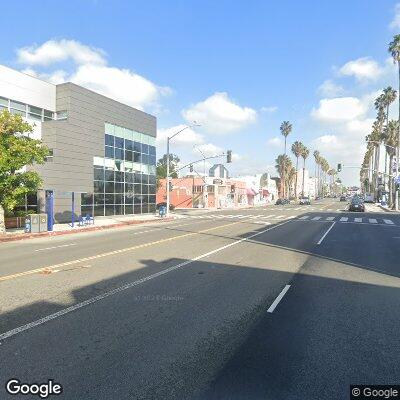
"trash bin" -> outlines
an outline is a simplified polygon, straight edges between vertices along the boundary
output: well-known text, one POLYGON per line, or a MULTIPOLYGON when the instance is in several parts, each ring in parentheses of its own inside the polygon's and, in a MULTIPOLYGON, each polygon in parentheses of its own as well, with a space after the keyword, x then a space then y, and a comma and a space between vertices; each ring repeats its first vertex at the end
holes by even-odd
POLYGON ((40 214, 39 217, 39 231, 42 232, 46 232, 48 231, 47 220, 47 214, 40 214))
POLYGON ((28 214, 25 220, 25 232, 28 233, 37 233, 40 231, 39 228, 39 215, 35 214, 30 214, 29 216, 28 214))

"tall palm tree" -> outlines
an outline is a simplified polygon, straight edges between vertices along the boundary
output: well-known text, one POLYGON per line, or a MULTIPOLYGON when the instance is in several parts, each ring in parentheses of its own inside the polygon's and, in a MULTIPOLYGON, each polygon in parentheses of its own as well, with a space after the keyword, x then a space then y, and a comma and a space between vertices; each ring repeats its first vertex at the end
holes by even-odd
POLYGON ((288 173, 291 167, 292 167, 292 163, 290 159, 287 155, 283 154, 279 155, 275 161, 276 163, 275 167, 281 179, 280 178, 281 186, 281 192, 284 193, 287 185, 287 179, 288 173))
MULTIPOLYGON (((286 157, 286 152, 287 136, 291 133, 292 129, 292 124, 288 121, 283 121, 280 127, 281 134, 284 136, 284 154, 286 157)), ((285 197, 285 188, 284 186, 283 197, 285 197)), ((285 178, 284 179, 285 181, 285 178)))
POLYGON ((293 166, 292 165, 288 171, 288 188, 289 198, 293 196, 292 195, 293 191, 292 191, 297 175, 297 171, 295 167, 293 166))
MULTIPOLYGON (((397 34, 389 44, 388 50, 391 55, 393 59, 394 63, 397 63, 398 69, 398 74, 399 94, 400 92, 400 34, 397 34)), ((398 175, 398 171, 400 158, 400 120, 400 95, 399 98, 399 104, 398 102, 399 110, 398 121, 399 123, 396 143, 397 141, 396 162, 396 176, 398 175)), ((398 210, 398 194, 396 197, 395 209, 398 210)), ((396 194, 398 193, 396 190, 396 194)))
POLYGON ((396 149, 399 143, 398 137, 399 123, 395 120, 391 120, 385 128, 385 142, 386 150, 389 155, 389 205, 393 207, 393 188, 394 188, 392 176, 393 172, 393 161, 396 154, 396 149))
POLYGON ((292 145, 291 149, 296 158, 296 168, 295 187, 295 196, 297 199, 297 190, 298 172, 298 164, 299 158, 301 155, 302 150, 304 146, 301 142, 297 141, 295 141, 292 145))
POLYGON ((302 188, 302 197, 304 197, 304 187, 305 171, 305 167, 306 159, 308 158, 309 154, 309 149, 305 146, 304 145, 301 152, 301 156, 303 159, 303 171, 302 188))
MULTIPOLYGON (((386 126, 388 125, 389 121, 389 109, 391 104, 395 101, 397 96, 397 92, 390 86, 389 86, 383 89, 383 104, 386 108, 386 126)), ((385 171, 384 178, 384 187, 386 191, 386 183, 387 179, 386 179, 388 171, 388 154, 386 150, 385 151, 385 160, 384 173, 385 171)), ((384 142, 386 138, 385 137, 385 133, 383 130, 382 135, 382 141, 384 142)))
POLYGON ((320 163, 319 165, 320 157, 320 152, 316 150, 313 153, 314 158, 316 166, 316 170, 317 186, 316 194, 319 195, 319 169, 320 163))

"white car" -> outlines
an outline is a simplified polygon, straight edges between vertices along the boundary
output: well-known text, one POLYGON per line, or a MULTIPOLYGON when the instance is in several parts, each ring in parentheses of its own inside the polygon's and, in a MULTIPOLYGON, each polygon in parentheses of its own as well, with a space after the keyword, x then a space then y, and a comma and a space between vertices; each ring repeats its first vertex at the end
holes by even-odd
POLYGON ((374 201, 374 196, 371 194, 365 194, 364 198, 364 202, 367 203, 373 203, 374 201))

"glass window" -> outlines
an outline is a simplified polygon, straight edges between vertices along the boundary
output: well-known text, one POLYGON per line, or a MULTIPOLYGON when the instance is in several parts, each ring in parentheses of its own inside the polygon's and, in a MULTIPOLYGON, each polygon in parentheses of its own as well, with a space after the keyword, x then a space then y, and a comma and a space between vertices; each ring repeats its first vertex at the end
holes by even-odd
POLYGON ((126 193, 131 192, 133 193, 134 189, 134 185, 130 183, 125 183, 125 191, 126 193))
POLYGON ((156 194, 156 190, 155 185, 149 185, 149 194, 156 194))
POLYGON ((115 183, 115 193, 124 193, 124 184, 122 183, 115 183))
POLYGON ((95 167, 94 170, 94 180, 104 180, 104 170, 103 168, 99 168, 95 167))
POLYGON ((133 183, 134 181, 134 174, 129 172, 126 172, 125 175, 125 181, 128 183, 133 183))
POLYGON ((124 161, 122 161, 116 160, 115 163, 115 170, 120 171, 124 171, 124 161))
POLYGON ((114 193, 114 182, 106 182, 105 185, 105 192, 108 193, 114 193))
POLYGON ((121 160, 125 159, 124 158, 124 150, 122 149, 116 148, 115 151, 115 158, 121 160))
POLYGON ((105 133, 110 135, 114 135, 114 125, 107 123, 105 123, 105 133))
POLYGON ((149 146, 146 144, 142 144, 142 153, 147 154, 149 153, 149 146))
POLYGON ((115 147, 118 148, 123 149, 124 147, 124 139, 123 139, 119 137, 115 137, 115 147))
POLYGON ((141 183, 141 182, 142 176, 141 178, 141 173, 135 173, 134 176, 134 183, 141 183))
POLYGON ((123 202, 123 195, 121 194, 115 194, 114 197, 115 204, 122 204, 123 202))
POLYGON ((97 193, 104 193, 104 182, 100 181, 94 181, 94 192, 97 193))
POLYGON ((114 129, 115 129, 114 134, 114 135, 119 137, 120 138, 124 138, 124 128, 123 128, 119 126, 115 126, 114 129))
POLYGON ((149 156, 146 154, 142 154, 142 164, 148 164, 149 162, 149 156))
POLYGON ((142 138, 140 137, 142 136, 140 132, 134 132, 134 140, 140 142, 141 142, 142 138))
POLYGON ((125 150, 125 160, 128 161, 132 162, 133 160, 133 155, 132 151, 125 150))
POLYGON ((126 215, 133 214, 133 206, 131 205, 125 205, 125 213, 126 215))
POLYGON ((114 204, 114 194, 106 194, 105 197, 105 204, 108 205, 114 204))
POLYGON ((114 212, 114 206, 112 205, 106 205, 105 208, 105 215, 107 216, 116 214, 114 212))
POLYGON ((42 109, 34 106, 30 106, 29 104, 28 108, 28 112, 31 113, 36 114, 41 116, 42 114, 42 109))
POLYGON ((145 134, 142 134, 142 141, 141 139, 142 143, 143 143, 147 145, 149 144, 149 135, 145 134))
POLYGON ((155 203, 156 201, 156 196, 154 195, 149 195, 149 203, 155 203))
POLYGON ((149 174, 154 175, 156 174, 156 165, 150 165, 148 169, 149 174))
POLYGON ((149 163, 150 165, 154 165, 155 167, 156 163, 156 156, 149 156, 149 163))
POLYGON ((120 171, 115 171, 115 181, 120 182, 124 182, 124 173, 120 171))
POLYGON ((131 140, 125 140, 125 149, 129 150, 133 150, 133 141, 131 140))
POLYGON ((142 148, 141 146, 142 146, 140 142, 135 141, 134 144, 134 148, 133 150, 140 153, 142 148))
POLYGON ((28 116, 28 118, 34 120, 38 121, 42 121, 42 116, 40 115, 29 113, 28 116))
POLYGON ((141 184, 134 184, 134 193, 137 194, 141 194, 141 184))
POLYGON ((106 134, 105 135, 105 145, 110 146, 114 146, 114 136, 113 136, 106 134))
POLYGON ((133 140, 133 131, 127 128, 124 128, 124 138, 126 139, 133 140))
POLYGON ((148 144, 154 147, 156 146, 156 138, 152 136, 149 136, 149 140, 148 144))
POLYGON ((140 172, 141 170, 141 164, 139 163, 135 163, 137 162, 133 163, 133 171, 135 171, 140 172))
POLYGON ((94 194, 94 204, 97 205, 103 205, 105 200, 104 195, 105 194, 94 194))
POLYGON ((18 102, 16 101, 12 101, 11 99, 10 104, 10 108, 21 111, 25 112, 26 110, 26 105, 23 103, 18 102))
POLYGON ((0 98, 0 105, 5 106, 3 107, 8 107, 8 99, 1 97, 0 98))
POLYGON ((61 111, 57 111, 56 116, 57 114, 57 120, 66 120, 68 117, 68 112, 65 110, 61 111))
POLYGON ((105 172, 105 180, 108 181, 114 181, 114 170, 106 169, 105 172))
POLYGON ((105 157, 110 158, 114 158, 114 149, 113 147, 105 146, 105 157))
POLYGON ((157 212, 156 211, 156 204, 149 204, 149 210, 147 210, 151 213, 157 212))
POLYGON ((156 147, 154 146, 149 145, 148 148, 149 146, 149 154, 153 156, 156 156, 156 147))
POLYGON ((25 111, 16 110, 14 109, 10 109, 10 111, 12 114, 19 115, 25 117, 26 115, 25 111))
POLYGON ((123 205, 116 205, 114 206, 115 208, 115 215, 123 215, 123 205))
POLYGON ((144 184, 143 186, 142 184, 142 194, 148 194, 149 192, 149 186, 144 184))
POLYGON ((98 205, 96 206, 95 204, 94 209, 94 215, 97 216, 104 216, 104 205, 98 205))
POLYGON ((140 204, 136 204, 135 202, 134 207, 134 214, 141 214, 141 206, 140 204))
POLYGON ((54 113, 51 111, 44 109, 44 115, 45 119, 54 119, 54 113))
POLYGON ((81 205, 92 205, 93 203, 93 194, 89 194, 83 193, 81 195, 81 205))
POLYGON ((145 174, 149 174, 152 172, 149 170, 149 166, 145 164, 142 164, 142 172, 145 174))
POLYGON ((149 175, 149 184, 154 185, 156 184, 156 176, 154 175, 149 175))
POLYGON ((134 152, 133 155, 133 161, 137 163, 140 163, 141 161, 141 154, 136 152, 134 152))

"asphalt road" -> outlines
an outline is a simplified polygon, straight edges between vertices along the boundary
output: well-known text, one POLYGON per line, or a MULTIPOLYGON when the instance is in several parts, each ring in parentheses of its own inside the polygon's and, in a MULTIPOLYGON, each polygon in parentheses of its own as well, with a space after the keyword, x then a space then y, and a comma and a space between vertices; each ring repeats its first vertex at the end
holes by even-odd
POLYGON ((39 398, 7 395, 5 383, 13 377, 28 383, 42 383, 52 379, 63 386, 62 399, 349 399, 349 384, 400 384, 399 375, 400 343, 398 339, 400 324, 400 215, 382 212, 350 213, 345 210, 345 204, 335 200, 323 200, 308 206, 271 206, 236 211, 192 212, 173 222, 0 244, 0 399, 39 398))

